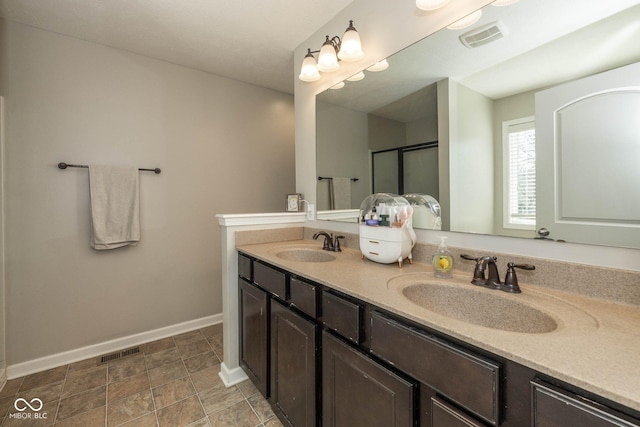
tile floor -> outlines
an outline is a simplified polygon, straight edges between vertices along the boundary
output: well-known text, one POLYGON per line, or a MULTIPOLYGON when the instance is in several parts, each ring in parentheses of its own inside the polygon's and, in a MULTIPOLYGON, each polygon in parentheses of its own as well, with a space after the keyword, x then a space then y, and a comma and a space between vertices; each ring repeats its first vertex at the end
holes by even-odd
POLYGON ((248 427, 282 427, 281 423, 274 415, 267 402, 248 381, 226 389, 218 376, 222 354, 222 325, 220 324, 142 345, 139 354, 98 365, 99 358, 94 358, 8 381, 0 394, 0 427, 54 426, 59 427, 111 427, 115 426, 138 427, 156 426, 163 427, 217 427, 221 426, 248 427), (14 403, 21 398, 29 402, 36 397, 44 403, 37 420, 34 412, 27 408, 23 414, 32 418, 17 418, 14 403))

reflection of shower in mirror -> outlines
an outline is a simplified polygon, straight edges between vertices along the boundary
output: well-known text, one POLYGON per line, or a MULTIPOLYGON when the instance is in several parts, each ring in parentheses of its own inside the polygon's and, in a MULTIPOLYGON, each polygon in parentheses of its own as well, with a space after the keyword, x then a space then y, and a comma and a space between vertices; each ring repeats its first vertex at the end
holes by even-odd
POLYGON ((404 194, 403 196, 410 204, 413 208, 413 228, 440 230, 442 226, 440 205, 436 199, 430 195, 413 193, 415 194, 404 194))

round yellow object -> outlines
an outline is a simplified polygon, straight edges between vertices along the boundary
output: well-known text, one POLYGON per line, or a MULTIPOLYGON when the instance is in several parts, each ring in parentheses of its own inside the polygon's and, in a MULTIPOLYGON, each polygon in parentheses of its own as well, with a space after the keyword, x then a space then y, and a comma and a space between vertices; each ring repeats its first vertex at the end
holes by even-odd
POLYGON ((445 258, 440 258, 439 260, 439 264, 440 268, 444 270, 448 268, 449 266, 449 261, 445 258))

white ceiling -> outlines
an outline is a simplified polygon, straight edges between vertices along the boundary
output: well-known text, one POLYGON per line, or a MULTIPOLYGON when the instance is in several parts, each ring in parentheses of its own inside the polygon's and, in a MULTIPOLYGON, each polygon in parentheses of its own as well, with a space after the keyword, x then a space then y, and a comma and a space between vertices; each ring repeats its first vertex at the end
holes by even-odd
POLYGON ((27 25, 132 52, 288 93, 293 93, 294 82, 293 51, 300 44, 352 2, 352 0, 332 0, 312 1, 290 0, 49 0, 0 0, 0 17, 27 25))

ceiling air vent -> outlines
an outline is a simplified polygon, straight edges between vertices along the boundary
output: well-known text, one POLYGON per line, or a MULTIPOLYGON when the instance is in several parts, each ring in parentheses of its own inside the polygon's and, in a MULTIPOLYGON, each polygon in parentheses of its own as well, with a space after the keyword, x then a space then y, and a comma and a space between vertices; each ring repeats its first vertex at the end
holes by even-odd
POLYGON ((460 41, 468 48, 475 48, 487 44, 504 37, 508 34, 506 27, 501 21, 496 21, 471 30, 463 34, 459 37, 460 41))

